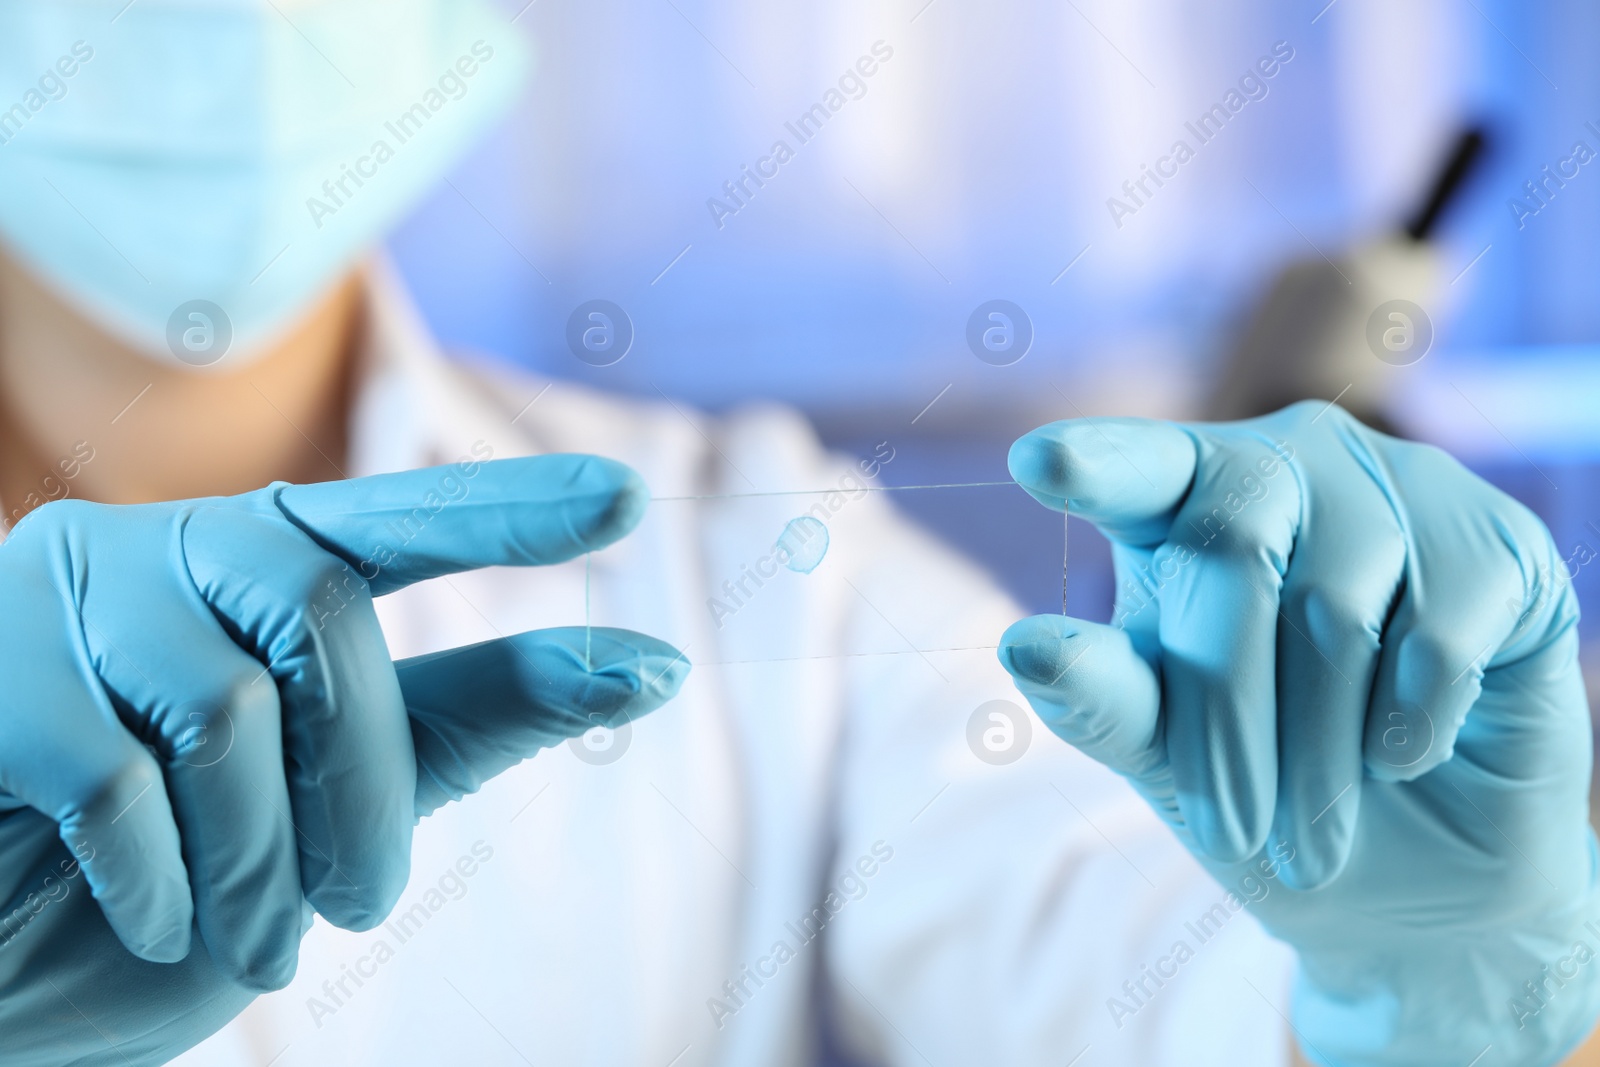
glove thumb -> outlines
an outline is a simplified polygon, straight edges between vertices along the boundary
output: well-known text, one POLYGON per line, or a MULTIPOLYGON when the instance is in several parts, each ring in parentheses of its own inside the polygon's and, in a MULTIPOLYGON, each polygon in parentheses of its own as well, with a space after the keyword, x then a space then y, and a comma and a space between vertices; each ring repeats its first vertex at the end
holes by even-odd
POLYGON ((1160 712, 1160 685, 1154 667, 1138 654, 1125 630, 1058 615, 1039 615, 1017 621, 1002 636, 997 656, 1042 721, 1052 732, 1094 759, 1137 783, 1146 794, 1172 791, 1160 712))
POLYGON ((599 727, 616 729, 664 704, 676 694, 691 668, 681 652, 657 639, 622 629, 570 627, 530 632, 397 662, 396 669, 412 728, 417 764, 416 814, 420 818, 479 789, 489 779, 540 751, 599 727))

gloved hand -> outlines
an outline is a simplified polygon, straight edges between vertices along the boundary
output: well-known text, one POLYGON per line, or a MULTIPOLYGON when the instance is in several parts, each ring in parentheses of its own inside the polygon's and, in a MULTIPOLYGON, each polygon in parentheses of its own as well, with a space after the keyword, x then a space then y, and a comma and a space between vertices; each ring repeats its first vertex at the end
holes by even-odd
POLYGON ((288 984, 312 909, 349 930, 375 927, 393 907, 407 879, 413 822, 544 747, 652 710, 675 694, 689 666, 667 643, 623 630, 594 630, 588 667, 583 627, 538 631, 393 664, 371 599, 426 578, 493 564, 552 564, 604 546, 629 532, 644 511, 648 491, 630 468, 596 457, 560 455, 451 466, 312 486, 275 485, 243 496, 119 508, 74 501, 48 504, 22 522, 0 550, 0 1036, 0 1060, 9 1067, 160 1064, 218 1029, 260 992, 288 984))
POLYGON ((1128 778, 1218 880, 1300 955, 1291 1016, 1307 1056, 1329 1065, 1552 1065, 1591 1029, 1600 1010, 1599 920, 1595 840, 1586 821, 1592 738, 1577 654, 1577 607, 1566 569, 1547 531, 1531 513, 1435 449, 1374 433, 1338 409, 1310 401, 1245 423, 1183 426, 1124 418, 1052 423, 1018 440, 1010 454, 1011 473, 1040 502, 1092 520, 1112 541, 1118 585, 1113 626, 1050 615, 1021 620, 1005 633, 999 655, 1042 720, 1061 737, 1128 778))

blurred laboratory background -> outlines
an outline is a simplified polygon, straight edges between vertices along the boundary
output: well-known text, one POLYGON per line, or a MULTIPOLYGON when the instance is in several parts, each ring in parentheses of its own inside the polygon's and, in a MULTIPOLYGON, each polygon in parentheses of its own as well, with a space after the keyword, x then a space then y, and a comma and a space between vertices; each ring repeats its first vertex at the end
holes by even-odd
MULTIPOLYGON (((880 475, 894 485, 1003 479, 1009 440, 1044 420, 1086 416, 1230 417, 1299 397, 1335 399, 1395 432, 1440 444, 1540 513, 1576 572, 1591 663, 1600 656, 1600 64, 1600 6, 1568 0, 1530 6, 1503 0, 1224 1, 1198 6, 1167 0, 507 0, 504 14, 531 44, 535 69, 517 112, 407 223, 391 247, 440 337, 462 352, 556 377, 717 411, 772 401, 801 408, 833 446, 865 455, 887 440, 897 457, 880 475), (627 357, 604 367, 579 358, 567 341, 569 317, 592 299, 615 303, 635 331, 627 357), (1004 304, 1009 349, 986 350, 968 325, 988 301, 1004 304)), ((1061 523, 1018 493, 952 490, 898 494, 900 503, 996 573, 1030 611, 1060 610, 1061 523)), ((1111 609, 1109 554, 1096 534, 1073 530, 1072 611, 1104 619, 1111 609)))

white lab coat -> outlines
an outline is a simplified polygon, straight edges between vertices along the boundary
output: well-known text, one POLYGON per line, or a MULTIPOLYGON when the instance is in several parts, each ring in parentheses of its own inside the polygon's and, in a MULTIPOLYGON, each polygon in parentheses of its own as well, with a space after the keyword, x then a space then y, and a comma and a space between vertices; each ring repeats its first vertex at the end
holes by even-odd
MULTIPOLYGON (((840 494, 827 516, 833 547, 811 575, 779 570, 719 621, 706 601, 760 562, 787 521, 828 497, 655 502, 637 533, 592 558, 593 622, 634 628, 676 643, 696 665, 677 700, 635 724, 622 758, 595 766, 565 746, 545 752, 418 825, 411 882, 390 925, 355 935, 318 922, 305 939, 297 979, 177 1062, 185 1067, 338 1065, 803 1065, 817 1063, 824 1029, 864 1064, 1282 1065, 1290 956, 1241 911, 1203 944, 1185 925, 1225 898, 1124 783, 1035 725, 1027 754, 1007 767, 981 762, 967 744, 967 720, 984 701, 1018 698, 991 647, 1020 610, 978 569, 899 516, 885 494, 840 494), (1173 977, 1134 999, 1122 989, 1185 940, 1194 952, 1173 977)), ((836 487, 858 462, 823 450, 799 415, 768 405, 713 419, 662 400, 630 400, 443 360, 391 271, 374 268, 369 329, 352 435, 351 476, 450 462, 484 442, 499 456, 584 450, 615 457, 639 469, 657 497, 836 487)), ((395 657, 584 619, 584 563, 484 571, 423 584, 378 602, 395 657)))

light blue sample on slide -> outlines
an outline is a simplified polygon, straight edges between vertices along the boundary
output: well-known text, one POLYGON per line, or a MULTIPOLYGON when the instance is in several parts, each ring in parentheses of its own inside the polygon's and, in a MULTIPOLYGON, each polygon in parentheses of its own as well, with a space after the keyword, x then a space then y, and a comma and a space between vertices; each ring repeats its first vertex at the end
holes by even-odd
POLYGON ((798 573, 810 573, 822 562, 829 546, 829 533, 824 523, 808 514, 790 520, 774 546, 783 554, 785 566, 798 573))

